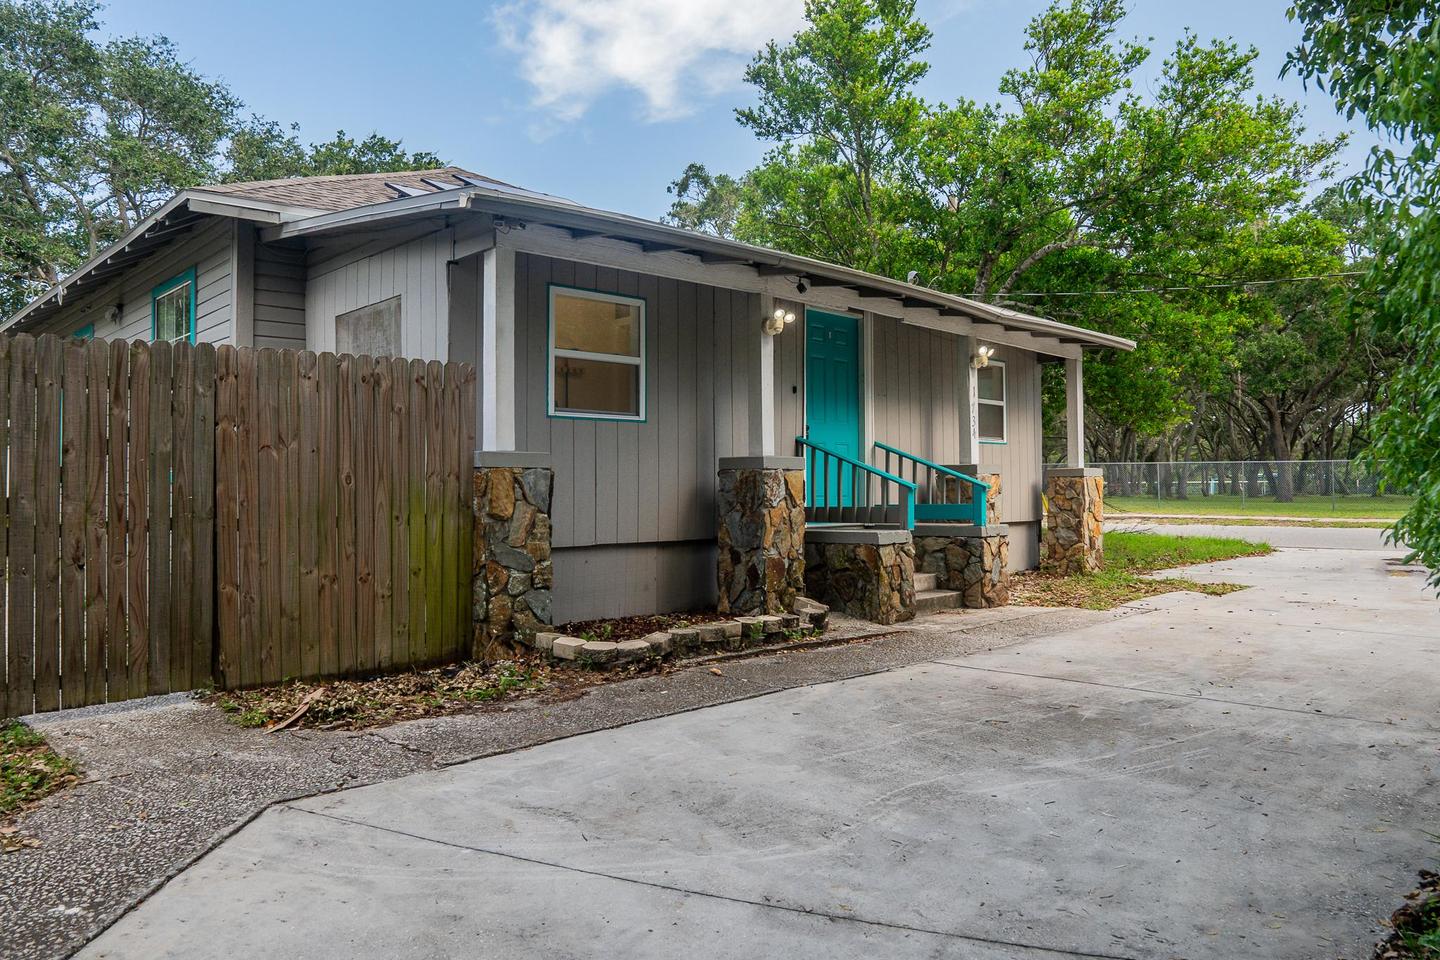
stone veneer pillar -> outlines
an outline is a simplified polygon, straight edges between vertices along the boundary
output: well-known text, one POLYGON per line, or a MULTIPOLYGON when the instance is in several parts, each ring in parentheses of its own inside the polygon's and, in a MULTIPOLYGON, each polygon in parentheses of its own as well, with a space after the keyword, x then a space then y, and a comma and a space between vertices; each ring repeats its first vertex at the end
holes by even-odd
POLYGON ((551 557, 553 472, 547 454, 516 452, 481 452, 476 455, 473 485, 474 537, 472 581, 473 657, 487 663, 523 649, 537 631, 552 623, 553 566, 551 557))
POLYGON ((1047 511, 1042 537, 1041 570, 1066 575, 1097 572, 1103 567, 1103 479, 1101 470, 1094 468, 1052 468, 1046 472, 1047 511))
POLYGON ((804 519, 804 458, 766 456, 725 458, 719 461, 717 506, 718 572, 718 610, 722 613, 748 615, 789 613, 796 598, 805 592, 804 519))
POLYGON ((915 551, 910 532, 905 530, 811 527, 805 535, 806 584, 813 598, 849 615, 884 625, 910 620, 915 616, 915 551))
MULTIPOLYGON (((973 464, 946 465, 959 472, 989 484, 986 503, 986 526, 1001 525, 1001 474, 997 469, 973 464)), ((969 503, 974 489, 971 485, 951 477, 941 477, 945 502, 969 503)))
POLYGON ((917 573, 936 574, 939 588, 962 592, 966 608, 983 608, 1005 606, 1009 604, 1008 528, 1000 524, 981 527, 944 524, 921 524, 914 531, 915 569, 917 573))

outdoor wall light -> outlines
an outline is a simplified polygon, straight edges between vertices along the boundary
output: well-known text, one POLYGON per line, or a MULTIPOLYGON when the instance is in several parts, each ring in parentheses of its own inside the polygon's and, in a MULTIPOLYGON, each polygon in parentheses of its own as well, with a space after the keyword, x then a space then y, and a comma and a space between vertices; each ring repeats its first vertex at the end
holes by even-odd
POLYGON ((797 293, 802 294, 806 293, 810 286, 807 278, 802 276, 797 279, 796 287, 797 293))
POLYGON ((763 320, 763 330, 767 335, 774 336, 782 332, 786 325, 793 323, 796 319, 796 315, 792 312, 786 310, 782 307, 777 307, 771 316, 767 317, 763 320))
POLYGON ((977 348, 976 352, 971 359, 971 365, 976 369, 987 367, 994 352, 994 348, 989 346, 982 345, 977 348))

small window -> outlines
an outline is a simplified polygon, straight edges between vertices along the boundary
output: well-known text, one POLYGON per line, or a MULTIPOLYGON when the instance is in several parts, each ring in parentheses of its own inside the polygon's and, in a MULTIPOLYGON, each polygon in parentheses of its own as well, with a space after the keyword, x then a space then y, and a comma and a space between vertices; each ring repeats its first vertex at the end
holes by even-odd
POLYGON ((550 290, 550 415, 622 420, 643 420, 645 416, 645 301, 619 295, 552 286, 550 290))
POLYGON ((397 296, 343 313, 336 317, 336 353, 367 356, 374 357, 400 357, 401 297, 397 296))
POLYGON ((977 372, 979 436, 980 440, 986 442, 1004 443, 1007 439, 1006 390, 1005 366, 1003 362, 991 360, 987 366, 980 368, 977 372))
POLYGON ((196 299, 196 271, 192 268, 154 288, 152 292, 152 340, 172 342, 195 339, 196 299))

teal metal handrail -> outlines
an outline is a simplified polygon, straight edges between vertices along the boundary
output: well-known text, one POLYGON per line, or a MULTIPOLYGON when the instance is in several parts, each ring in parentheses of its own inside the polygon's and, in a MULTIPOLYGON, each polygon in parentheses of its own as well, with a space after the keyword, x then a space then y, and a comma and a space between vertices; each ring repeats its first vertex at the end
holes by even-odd
POLYGON ((823 447, 799 435, 795 440, 806 460, 806 497, 807 519, 822 522, 893 523, 913 531, 916 517, 917 484, 844 454, 823 447), (879 480, 879 502, 871 502, 871 482, 879 480), (850 475, 846 483, 846 466, 850 475))
POLYGON ((941 522, 966 522, 983 527, 987 522, 987 502, 990 484, 958 471, 876 440, 874 446, 885 454, 885 471, 890 473, 892 455, 899 460, 898 474, 903 476, 907 462, 910 466, 911 480, 918 490, 921 486, 919 473, 922 469, 928 471, 924 488, 928 494, 928 501, 916 504, 916 515, 919 519, 941 522), (944 482, 951 479, 971 485, 969 503, 958 502, 958 485, 944 482), (948 490, 951 486, 955 486, 957 500, 951 502, 948 490))

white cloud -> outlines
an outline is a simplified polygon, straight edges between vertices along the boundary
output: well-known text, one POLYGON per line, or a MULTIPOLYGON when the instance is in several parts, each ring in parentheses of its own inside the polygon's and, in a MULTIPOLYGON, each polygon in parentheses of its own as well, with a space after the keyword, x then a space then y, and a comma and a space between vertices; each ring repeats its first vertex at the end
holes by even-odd
POLYGON ((802 0, 520 0, 497 9, 495 17, 506 46, 517 55, 523 77, 534 89, 534 103, 563 121, 579 118, 602 94, 615 89, 632 89, 643 96, 650 120, 672 119, 692 112, 700 99, 737 84, 749 59, 769 39, 788 39, 802 23, 802 0))

